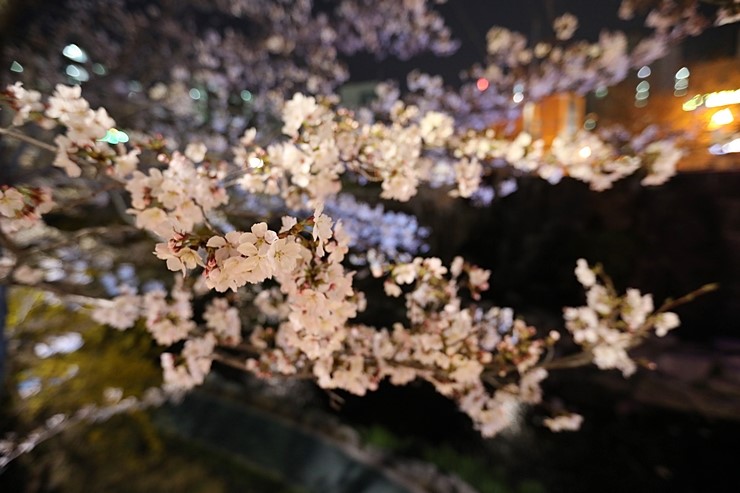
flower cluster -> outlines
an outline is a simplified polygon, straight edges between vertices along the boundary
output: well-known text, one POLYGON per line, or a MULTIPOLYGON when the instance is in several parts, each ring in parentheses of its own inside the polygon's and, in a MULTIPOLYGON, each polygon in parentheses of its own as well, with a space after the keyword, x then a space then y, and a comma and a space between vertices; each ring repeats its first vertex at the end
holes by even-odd
POLYGON ((428 8, 428 2, 421 0, 409 0, 401 2, 390 0, 370 2, 366 0, 343 0, 338 8, 339 26, 337 34, 342 41, 341 50, 345 53, 350 54, 363 50, 372 53, 380 59, 390 54, 404 60, 425 50, 440 56, 448 55, 457 50, 459 44, 451 39, 451 34, 440 14, 428 8))
POLYGON ((251 227, 251 231, 245 233, 234 231, 222 236, 215 236, 209 239, 206 245, 209 251, 205 274, 207 286, 221 293, 229 289, 234 291, 248 283, 254 284, 259 283, 280 273, 289 274, 295 269, 298 262, 305 254, 304 248, 293 235, 284 235, 280 239, 275 231, 269 230, 266 223, 257 223, 251 227))
MULTIPOLYGON (((555 19, 554 41, 528 46, 524 36, 499 27, 487 33, 488 62, 469 73, 492 84, 487 91, 467 84, 459 91, 444 89, 441 78, 412 73, 407 86, 422 97, 403 99, 395 88, 381 85, 382 98, 373 109, 347 110, 329 93, 347 74, 335 61, 342 36, 345 50, 409 56, 429 47, 436 53, 448 52, 454 44, 439 17, 423 1, 381 2, 396 20, 385 23, 366 0, 344 0, 331 14, 315 16, 311 1, 279 2, 266 8, 260 0, 216 1, 213 8, 242 20, 268 21, 253 51, 241 30, 208 31, 194 47, 194 63, 175 66, 162 76, 141 73, 141 82, 117 86, 130 102, 157 101, 152 110, 174 117, 162 136, 131 132, 131 139, 111 139, 116 124, 104 108, 93 109, 77 86, 58 85, 48 100, 17 82, 0 94, 13 112, 12 125, 0 133, 54 153, 54 170, 31 186, 0 185, 3 282, 38 286, 60 293, 74 289, 73 300, 91 308, 93 320, 120 330, 141 326, 162 349, 163 389, 176 395, 203 383, 213 366, 227 365, 265 377, 310 377, 321 387, 364 395, 385 380, 397 386, 421 379, 458 404, 484 436, 493 436, 518 421, 522 407, 543 402, 541 383, 565 361, 618 369, 626 376, 637 369, 627 352, 652 333, 661 337, 680 323, 670 303, 656 310, 651 295, 630 288, 621 296, 601 269, 579 259, 575 274, 586 290, 586 306, 564 309, 564 323, 580 351, 563 357, 558 332, 540 330, 483 298, 492 274, 457 257, 447 266, 437 257, 421 257, 425 232, 413 217, 370 207, 342 193, 373 181, 379 199, 407 202, 426 186, 446 187, 452 196, 477 199, 497 177, 537 176, 554 183, 567 176, 602 191, 626 176, 643 173, 642 185, 660 185, 673 175, 682 151, 650 130, 633 138, 616 131, 568 131, 548 143, 525 131, 512 135, 491 130, 489 118, 517 116, 522 99, 536 100, 555 91, 587 91, 622 80, 630 68, 658 58, 667 43, 697 32, 702 25, 689 8, 680 28, 667 26, 667 1, 646 17, 655 34, 629 50, 625 34, 604 31, 597 42, 573 41, 579 21, 570 14, 555 19), (87 275, 85 261, 110 271, 119 260, 156 266, 138 272, 150 282, 118 290, 113 299, 93 299, 94 287, 107 286, 103 278, 68 283, 62 263, 87 275), (41 215, 53 209, 49 183, 64 184, 53 191, 60 211, 78 204, 116 214, 113 224, 71 232, 47 224, 44 231, 21 231, 28 220, 43 225, 41 215), (359 288, 367 285, 401 308, 375 328, 359 316, 372 303, 359 288), (239 114, 247 103, 277 111, 280 121, 262 120, 239 114), (149 273, 156 269, 178 273, 169 288, 149 273), (150 263, 127 251, 134 243, 145 246, 150 263), (195 139, 188 133, 200 125, 208 126, 195 139), (332 15, 349 22, 341 30, 332 15), (244 87, 260 89, 259 99, 244 87), (240 102, 230 101, 238 86, 240 102), (55 145, 36 139, 45 134, 55 145)), ((121 17, 122 33, 155 18, 173 30, 165 46, 181 41, 169 15, 179 2, 169 3, 137 16, 121 17)), ((578 428, 583 418, 563 413, 543 421, 554 431, 578 428)), ((101 5, 95 0, 79 0, 72 5, 101 5)), ((125 11, 121 0, 112 5, 113 12, 125 11)), ((183 10, 199 3, 182 2, 183 10)))
POLYGON ((100 300, 92 312, 91 317, 99 323, 107 325, 120 330, 130 329, 141 315, 141 298, 126 288, 123 293, 110 300, 100 300))
POLYGON ((246 192, 279 195, 290 204, 297 206, 307 199, 320 202, 340 191, 344 174, 381 182, 382 198, 407 201, 416 194, 419 186, 426 183, 455 184, 452 194, 466 198, 474 195, 487 175, 504 160, 514 172, 536 174, 554 183, 567 176, 589 183, 594 190, 606 190, 616 181, 644 169, 647 173, 643 185, 659 185, 675 173, 676 164, 682 155, 673 142, 650 134, 633 143, 614 140, 615 132, 602 135, 584 131, 556 138, 550 148, 524 131, 512 139, 497 135, 492 131, 455 133, 451 116, 435 111, 424 113, 416 106, 405 106, 399 100, 392 106, 389 124, 380 121, 362 122, 342 108, 336 109, 328 102, 321 104, 312 97, 296 94, 285 106, 283 113, 283 132, 293 139, 262 147, 255 142, 256 132, 248 131, 233 152, 243 175, 239 182, 246 192))
MULTIPOLYGON (((381 196, 407 201, 424 182, 433 182, 441 163, 450 162, 456 186, 453 194, 468 198, 478 190, 487 168, 504 159, 521 172, 535 172, 553 182, 565 175, 589 182, 594 189, 607 189, 613 181, 636 170, 644 158, 652 171, 643 182, 657 184, 670 175, 678 155, 669 144, 646 137, 630 157, 590 133, 576 134, 571 140, 557 139, 548 151, 524 132, 512 140, 497 138, 492 131, 456 133, 452 117, 436 111, 422 113, 418 107, 393 104, 388 122, 361 120, 328 101, 298 94, 284 105, 282 131, 287 138, 263 147, 256 144, 257 131, 249 130, 233 150, 242 192, 278 195, 294 206, 314 205, 313 215, 301 220, 291 215, 283 216, 281 227, 272 229, 266 221, 255 222, 244 232, 219 219, 228 232, 218 230, 208 221, 229 205, 228 173, 222 164, 216 165, 201 142, 190 143, 184 153, 167 151, 154 139, 138 139, 145 144, 130 149, 120 143, 115 149, 91 139, 109 125, 80 97, 79 88, 58 87, 45 112, 47 119, 67 128, 76 163, 108 171, 115 186, 127 190, 136 226, 165 240, 154 245, 154 253, 172 271, 188 275, 202 269, 198 282, 178 279, 169 296, 160 287, 139 295, 126 288, 113 300, 94 303, 93 319, 124 331, 140 319, 157 343, 170 349, 161 356, 166 390, 183 391, 203 382, 214 361, 222 361, 260 375, 309 375, 322 387, 364 394, 385 379, 398 386, 421 378, 458 403, 484 435, 491 436, 513 423, 522 404, 538 404, 543 397, 539 385, 548 372, 542 356, 559 340, 555 333, 544 336, 506 309, 476 305, 489 285, 490 272, 456 258, 449 268, 436 258, 417 257, 410 261, 385 262, 382 252, 366 256, 374 276, 387 276, 383 284, 387 296, 405 298, 407 324, 396 322, 389 328, 375 328, 352 321, 366 306, 365 296, 353 286, 354 274, 343 267, 352 241, 341 221, 335 223, 324 211, 323 200, 336 196, 346 178, 381 181, 381 196), (265 315, 246 338, 239 308, 220 296, 207 302, 201 325, 195 319, 192 305, 195 290, 232 291, 236 297, 246 285, 278 284, 257 294, 255 304, 265 315), (157 164, 142 172, 139 154, 154 151, 157 164)), ((631 288, 623 298, 581 260, 575 273, 587 290, 588 306, 565 309, 566 328, 599 368, 618 368, 627 376, 636 368, 626 352, 653 329, 659 336, 678 325, 677 315, 663 310, 655 313, 651 297, 631 288)), ((47 211, 49 202, 34 189, 4 187, 0 199, 5 217, 26 214, 30 204, 47 211)), ((556 429, 574 428, 574 419, 556 418, 548 425, 556 429)), ((12 105, 23 112, 23 103, 12 105)))
POLYGON ((332 4, 307 0, 274 3, 257 0, 219 0, 205 3, 199 0, 186 0, 170 4, 154 4, 123 0, 75 0, 65 5, 36 12, 3 56, 3 67, 19 60, 24 69, 16 75, 28 83, 45 80, 53 84, 74 79, 84 84, 93 101, 104 101, 112 114, 125 115, 125 127, 147 128, 177 141, 200 139, 210 148, 222 151, 243 132, 250 118, 263 123, 277 105, 276 98, 299 91, 328 95, 349 78, 347 65, 340 55, 367 51, 379 58, 394 57, 405 59, 421 53, 449 54, 457 48, 443 19, 429 1, 394 1, 343 0, 332 4), (70 43, 74 39, 73 59, 59 57, 59 50, 70 43), (203 18, 224 20, 221 25, 203 22, 203 18), (143 40, 158 50, 141 50, 143 40))
POLYGON ((308 331, 298 332, 289 325, 295 312, 290 294, 277 301, 285 306, 284 310, 269 309, 273 315, 281 312, 288 322, 279 323, 278 329, 261 328, 253 333, 250 340, 255 347, 261 348, 262 355, 258 361, 250 361, 249 368, 260 376, 311 374, 321 387, 344 390, 361 395, 376 389, 381 380, 388 379, 393 385, 402 385, 419 378, 432 383, 439 392, 458 401, 462 410, 467 412, 484 435, 491 436, 510 424, 509 415, 501 409, 507 403, 513 404, 512 413, 522 403, 536 404, 541 400, 540 382, 547 374, 546 370, 534 368, 547 344, 546 340, 537 338, 534 330, 519 320, 513 321, 510 310, 493 307, 487 310, 464 303, 458 290, 463 287, 475 298, 488 287, 489 272, 468 264, 458 257, 449 269, 436 258, 416 258, 411 263, 374 265, 375 275, 389 275, 384 283, 386 291, 392 297, 400 296, 405 285, 414 286, 405 295, 409 327, 397 322, 389 329, 377 329, 363 325, 351 325, 334 330, 342 337, 326 342, 321 348, 297 344, 296 337, 308 337, 308 331), (488 373, 508 377, 522 375, 519 384, 515 379, 493 395, 489 394, 482 379, 488 373))
POLYGON ((659 336, 663 336, 669 331, 679 326, 680 320, 675 313, 663 310, 655 311, 651 294, 642 295, 638 289, 630 288, 623 297, 618 295, 609 279, 605 277, 600 267, 592 269, 584 259, 579 259, 575 272, 579 281, 587 290, 587 306, 564 309, 565 324, 577 344, 593 354, 594 363, 601 369, 617 368, 627 377, 636 371, 636 365, 626 352, 652 330, 659 336))
POLYGON ((51 198, 51 193, 47 188, 33 187, 21 187, 19 188, 2 185, 0 188, 0 215, 6 218, 15 219, 38 220, 44 214, 50 211, 55 205, 51 198))
POLYGON ((31 118, 32 113, 42 113, 45 107, 41 101, 42 95, 40 92, 33 90, 26 90, 20 81, 6 87, 6 96, 15 112, 12 122, 12 126, 21 126, 31 118))
MULTIPOLYGON (((57 136, 55 140, 57 147, 57 154, 53 164, 65 170, 66 174, 71 177, 78 177, 81 173, 81 169, 69 155, 75 156, 80 151, 93 151, 100 146, 99 140, 103 138, 109 129, 114 127, 115 123, 108 115, 105 109, 92 110, 86 100, 81 97, 81 86, 67 86, 59 84, 56 88, 54 95, 49 98, 45 114, 48 118, 55 119, 66 128, 66 134, 57 136)), ((106 148, 108 144, 103 144, 106 148)))
POLYGON ((203 383, 211 369, 216 339, 211 332, 202 337, 194 337, 187 340, 180 356, 182 364, 176 365, 176 358, 172 353, 166 352, 161 354, 161 363, 163 371, 164 390, 173 393, 183 392, 203 383))
POLYGON ((184 155, 176 152, 170 158, 160 155, 167 163, 167 168, 163 171, 157 168, 150 169, 148 175, 136 169, 126 181, 126 188, 132 196, 131 203, 133 207, 129 212, 135 215, 137 227, 148 230, 164 238, 171 238, 177 231, 180 235, 192 232, 194 228, 202 222, 209 211, 226 203, 229 199, 224 189, 218 183, 219 175, 205 165, 197 166, 184 155))

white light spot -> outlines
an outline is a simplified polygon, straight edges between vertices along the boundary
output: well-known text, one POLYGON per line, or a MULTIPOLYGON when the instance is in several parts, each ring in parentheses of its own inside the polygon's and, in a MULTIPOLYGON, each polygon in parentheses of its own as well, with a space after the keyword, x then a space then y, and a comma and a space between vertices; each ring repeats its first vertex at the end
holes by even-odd
POLYGON ((69 44, 62 49, 62 54, 66 57, 72 60, 80 63, 84 63, 88 61, 88 57, 86 53, 79 46, 75 44, 69 44))
POLYGON ((588 146, 583 146, 578 152, 579 156, 583 159, 587 159, 592 155, 592 151, 590 147, 588 146))
POLYGON ((651 75, 651 71, 650 67, 646 66, 642 66, 639 70, 637 74, 638 78, 639 78, 643 79, 648 77, 651 75))
POLYGON ((710 146, 709 150, 711 154, 717 155, 721 155, 733 153, 740 153, 740 138, 736 138, 729 142, 722 144, 718 143, 710 146))
POLYGON ((49 337, 46 343, 39 343, 34 346, 34 351, 38 358, 46 358, 56 354, 67 354, 76 351, 82 347, 84 342, 80 334, 75 332, 70 332, 59 336, 49 337))
POLYGON ((255 169, 261 168, 265 165, 264 164, 263 160, 254 156, 253 156, 248 159, 248 163, 249 167, 255 169))

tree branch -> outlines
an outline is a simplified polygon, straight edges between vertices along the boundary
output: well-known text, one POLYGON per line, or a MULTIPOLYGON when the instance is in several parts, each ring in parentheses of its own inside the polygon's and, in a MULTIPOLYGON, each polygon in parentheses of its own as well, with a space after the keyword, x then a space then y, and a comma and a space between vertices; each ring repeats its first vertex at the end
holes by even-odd
POLYGON ((52 145, 21 133, 17 132, 13 130, 4 128, 0 128, 0 135, 6 135, 13 138, 20 140, 33 145, 40 148, 53 152, 57 153, 57 148, 52 145))

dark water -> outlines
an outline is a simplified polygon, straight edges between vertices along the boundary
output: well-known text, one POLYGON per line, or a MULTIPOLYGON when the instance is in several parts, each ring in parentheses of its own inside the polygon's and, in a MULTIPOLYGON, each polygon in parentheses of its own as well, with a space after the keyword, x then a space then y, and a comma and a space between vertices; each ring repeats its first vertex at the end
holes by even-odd
POLYGON ((538 425, 537 412, 524 413, 522 426, 490 440, 481 440, 462 422, 466 419, 431 393, 431 389, 383 389, 379 395, 359 400, 349 399, 342 415, 347 419, 370 430, 369 437, 402 455, 422 457, 437 463, 450 472, 459 473, 483 492, 523 491, 560 492, 664 492, 693 493, 738 491, 736 472, 738 461, 737 443, 740 438, 740 422, 669 410, 636 402, 628 393, 611 391, 587 375, 574 375, 550 385, 549 392, 563 397, 568 407, 584 415, 585 421, 581 431, 573 433, 552 433, 538 425), (379 426, 385 426, 386 433, 378 433, 379 426))

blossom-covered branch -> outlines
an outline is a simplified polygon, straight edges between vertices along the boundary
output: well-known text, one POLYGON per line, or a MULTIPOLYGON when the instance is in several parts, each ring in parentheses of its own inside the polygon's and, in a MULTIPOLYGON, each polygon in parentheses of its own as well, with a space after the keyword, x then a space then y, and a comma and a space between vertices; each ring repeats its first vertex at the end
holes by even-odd
MULTIPOLYGON (((341 48, 346 54, 365 49, 375 55, 405 58, 425 50, 447 54, 456 47, 440 16, 423 1, 382 2, 400 21, 386 23, 366 0, 345 0, 327 14, 317 16, 311 1, 277 2, 268 7, 255 0, 194 2, 162 6, 265 23, 252 44, 243 30, 207 31, 194 48, 196 63, 174 67, 158 81, 142 69, 140 82, 115 86, 122 97, 165 116, 150 123, 148 111, 129 119, 142 125, 121 130, 106 109, 91 106, 79 86, 57 85, 49 98, 17 81, 0 92, 0 102, 10 110, 7 127, 0 128, 3 144, 18 150, 31 179, 0 185, 0 283, 51 291, 115 330, 145 329, 159 350, 163 392, 151 393, 152 403, 202 385, 213 368, 224 364, 266 378, 310 378, 320 387, 364 395, 386 381, 399 386, 421 379, 457 404, 484 436, 493 436, 512 424, 522 407, 543 404, 542 382, 555 370, 591 364, 629 376, 638 368, 629 351, 654 334, 660 337, 680 324, 673 307, 713 288, 708 286, 656 309, 651 295, 630 287, 623 295, 600 268, 579 259, 574 273, 586 291, 586 306, 564 308, 563 332, 534 327, 505 307, 494 306, 483 296, 492 281, 491 272, 457 257, 447 266, 440 258, 423 256, 425 230, 411 215, 385 210, 379 200, 409 202, 423 187, 439 187, 460 200, 478 198, 494 179, 534 175, 554 183, 569 176, 600 192, 622 178, 637 174, 645 186, 658 186, 673 176, 682 152, 672 139, 651 128, 634 137, 615 130, 564 132, 549 143, 528 133, 498 134, 488 126, 492 118, 516 115, 519 103, 561 91, 584 92, 622 80, 630 69, 661 57, 666 45, 707 27, 694 2, 662 2, 645 15, 653 34, 629 50, 623 33, 603 32, 598 42, 572 41, 579 23, 571 14, 555 19, 552 39, 529 46, 523 36, 499 27, 489 31, 487 65, 471 69, 470 76, 486 80, 490 88, 443 89, 441 79, 414 72, 407 85, 421 97, 405 97, 386 84, 375 107, 348 110, 330 93, 348 76, 336 57, 341 48), (232 116, 254 97, 244 86, 259 90, 260 117, 232 116), (375 327, 361 317, 380 305, 396 307, 375 327), (82 229, 60 227, 54 217, 81 217, 82 229), (373 207, 348 194, 367 189, 373 207), (126 276, 115 270, 123 264, 132 268, 126 276)), ((184 35, 166 11, 155 6, 132 14, 122 0, 111 4, 125 36, 100 35, 121 55, 141 23, 162 22, 164 45, 179 53, 184 35)), ((28 441, 0 442, 0 466, 68 424, 108 413, 102 407, 67 418, 57 417, 28 441)), ((566 412, 543 420, 554 431, 578 428, 583 418, 566 412)), ((72 7, 97 13, 103 3, 79 0, 72 7)), ((138 401, 115 401, 112 410, 139 408, 138 401)), ((626 0, 620 12, 627 17, 637 3, 626 0)), ((88 56, 77 46, 64 56, 88 56)), ((90 12, 80 22, 94 22, 90 12)))
MULTIPOLYGON (((284 215, 281 227, 274 230, 265 222, 253 223, 248 231, 218 232, 206 217, 230 202, 223 168, 213 165, 203 145, 189 145, 184 154, 164 150, 152 139, 132 150, 121 144, 114 147, 99 139, 114 123, 103 110, 92 110, 77 89, 60 87, 46 105, 40 106, 40 98, 17 85, 8 89, 11 106, 30 120, 47 126, 60 125, 67 132, 57 136, 57 165, 75 180, 87 175, 86 167, 125 187, 137 225, 162 240, 152 248, 169 270, 184 273, 169 293, 158 288, 139 295, 127 289, 110 301, 94 302, 93 319, 124 331, 142 319, 156 343, 167 349, 161 356, 165 390, 174 393, 203 383, 214 360, 234 363, 243 345, 243 320, 238 306, 219 296, 209 301, 201 324, 195 322, 192 301, 198 292, 238 293, 247 286, 275 282, 278 289, 263 290, 254 301, 267 322, 250 327, 243 368, 264 377, 276 375, 313 375, 320 387, 364 394, 385 379, 399 385, 419 378, 431 382, 439 392, 457 401, 485 436, 492 436, 511 423, 520 404, 537 404, 543 399, 539 384, 558 363, 544 358, 561 337, 555 331, 543 335, 502 307, 484 309, 474 303, 488 287, 490 273, 457 258, 448 269, 439 259, 418 257, 409 263, 387 263, 380 257, 368 257, 374 275, 387 277, 383 285, 388 296, 404 295, 408 325, 396 321, 390 330, 354 323, 353 319, 368 306, 366 298, 353 284, 354 274, 342 265, 350 246, 345 229, 323 212, 323 201, 340 190, 342 172, 382 180, 383 193, 398 199, 411 198, 421 177, 412 175, 412 186, 399 175, 421 167, 408 159, 432 161, 421 152, 428 149, 438 152, 454 148, 458 157, 471 155, 475 134, 456 136, 449 117, 433 112, 419 117, 414 108, 400 108, 390 123, 360 123, 348 112, 317 103, 314 99, 299 94, 285 106, 283 132, 291 139, 263 148, 253 145, 254 131, 248 132, 235 152, 240 167, 265 173, 264 188, 249 193, 268 192, 271 178, 274 191, 295 207, 315 203, 314 213, 304 219, 284 215), (138 156, 147 148, 156 152, 158 165, 141 172, 138 156), (184 342, 180 352, 172 352, 173 345, 184 342), (189 275, 202 268, 202 277, 189 275), (472 302, 464 301, 463 288, 472 302)), ((593 360, 601 369, 618 368, 627 376, 636 369, 626 351, 653 330, 660 336, 679 324, 674 312, 654 311, 651 297, 631 288, 622 298, 609 283, 599 284, 596 273, 581 260, 575 272, 588 291, 588 307, 565 309, 566 327, 584 351, 574 360, 583 365, 593 360)), ((42 221, 27 209, 49 202, 21 189, 6 187, 3 192, 4 228, 12 234, 14 221, 42 221)), ((575 424, 574 417, 548 422, 556 429, 575 424)), ((480 152, 480 139, 476 159, 491 157, 495 151, 480 152)), ((258 173, 244 175, 253 182, 258 173)))

